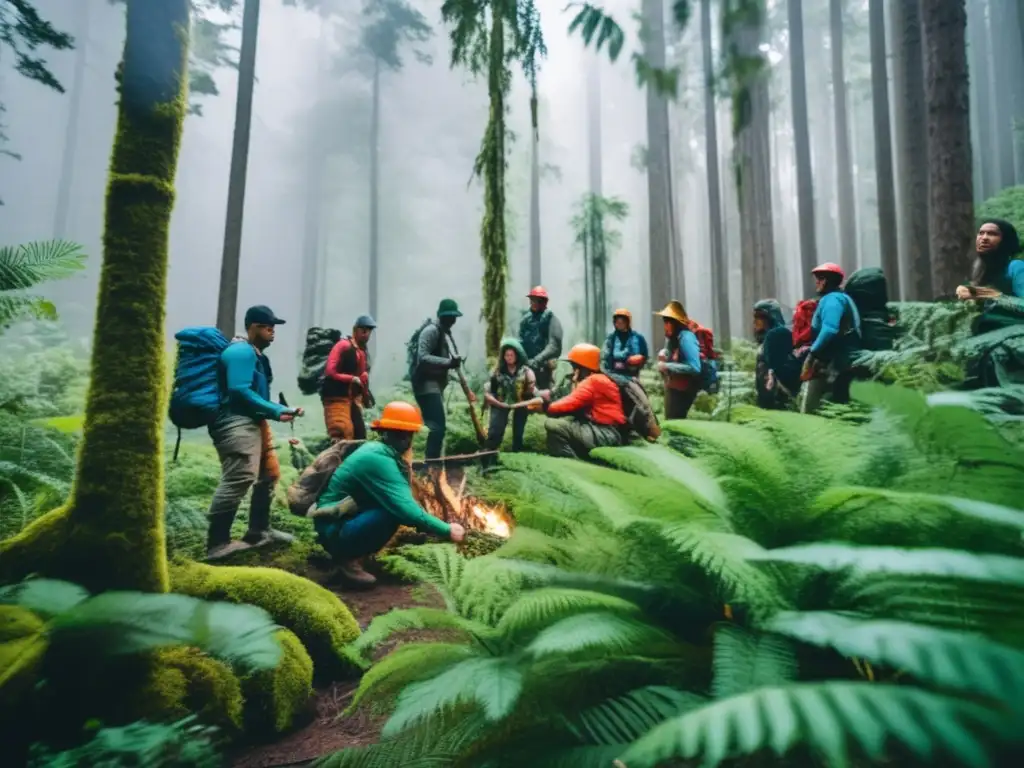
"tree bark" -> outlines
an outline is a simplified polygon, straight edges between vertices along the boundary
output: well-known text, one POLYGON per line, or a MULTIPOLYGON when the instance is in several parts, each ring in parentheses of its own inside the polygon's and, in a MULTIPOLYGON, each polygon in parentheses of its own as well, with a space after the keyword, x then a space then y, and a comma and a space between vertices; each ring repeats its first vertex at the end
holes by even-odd
POLYGON ((539 153, 538 100, 535 88, 531 96, 531 118, 532 122, 531 139, 530 215, 530 286, 540 285, 542 280, 541 226, 540 215, 540 170, 539 153))
POLYGON ((813 177, 812 173, 807 105, 806 72, 803 32, 803 13, 802 0, 788 0, 787 6, 789 27, 791 92, 797 189, 797 196, 802 284, 804 295, 813 295, 814 289, 813 277, 810 273, 816 264, 817 256, 813 177))
POLYGON ((219 290, 217 317, 217 326, 228 338, 234 334, 236 320, 245 194, 246 190, 248 153, 249 149, 260 7, 260 0, 245 0, 243 15, 234 129, 230 170, 224 241, 219 290))
POLYGON ((375 58, 372 82, 370 141, 369 237, 368 272, 369 311, 371 316, 376 319, 379 311, 379 205, 380 193, 379 189, 380 177, 379 164, 381 77, 381 63, 379 58, 375 58))
POLYGON ((997 189, 998 170, 995 165, 995 153, 986 145, 992 113, 988 54, 987 49, 987 31, 982 0, 969 0, 967 8, 969 44, 967 50, 970 63, 969 69, 971 74, 969 85, 970 110, 969 121, 971 128, 974 163, 972 181, 975 186, 974 193, 978 202, 991 196, 997 189))
POLYGON ((930 187, 930 227, 933 280, 936 292, 950 294, 966 275, 966 258, 971 249, 974 233, 974 210, 972 181, 968 70, 965 38, 967 18, 964 0, 930 0, 920 3, 925 55, 926 93, 928 109, 928 148, 930 187))
POLYGON ((84 75, 87 64, 87 53, 89 26, 89 12, 92 4, 84 0, 78 5, 78 17, 76 25, 76 46, 73 77, 69 95, 69 101, 57 201, 55 210, 54 237, 63 240, 67 234, 71 195, 74 182, 84 75))
POLYGON ((875 162, 881 260, 881 266, 888 280, 890 294, 893 298, 902 296, 900 276, 899 257, 892 150, 885 31, 885 14, 883 0, 869 0, 869 15, 871 58, 872 102, 875 145, 875 162))
MULTIPOLYGON (((303 240, 302 245, 302 283, 300 307, 300 345, 305 331, 314 325, 317 312, 317 290, 319 263, 321 257, 322 195, 325 170, 325 153, 319 132, 314 130, 313 134, 307 137, 306 160, 303 240)), ((317 96, 321 95, 328 62, 328 23, 325 18, 321 18, 315 92, 317 96)), ((302 351, 301 347, 296 351, 301 359, 302 351)))
MULTIPOLYGON (((646 91, 647 125, 647 155, 650 299, 653 312, 659 310, 674 298, 685 301, 685 297, 674 297, 672 293, 675 284, 674 245, 672 238, 671 218, 674 214, 669 175, 671 171, 669 144, 670 138, 667 100, 649 84, 646 91)), ((652 66, 663 70, 665 64, 664 8, 662 0, 643 0, 642 7, 645 30, 645 55, 652 66)))
POLYGON ((850 142, 850 129, 848 111, 848 99, 845 75, 844 48, 844 27, 843 20, 844 0, 830 0, 830 25, 831 43, 836 161, 837 205, 838 210, 840 255, 841 265, 849 273, 856 269, 858 261, 856 208, 850 142))
POLYGON ((168 591, 164 528, 165 308, 170 218, 174 200, 174 181, 187 99, 188 0, 127 0, 125 47, 119 74, 120 102, 106 199, 103 259, 92 351, 90 383, 72 498, 65 506, 40 517, 15 536, 0 543, 0 583, 10 584, 34 573, 75 582, 94 592, 113 590, 168 591))
POLYGON ((986 79, 991 95, 992 112, 989 119, 991 145, 989 151, 994 155, 996 163, 996 193, 1015 184, 1013 123, 1014 119, 1013 100, 1014 80, 1019 80, 1022 69, 1022 62, 1014 58, 1015 50, 1010 47, 1005 31, 1011 20, 1008 11, 1011 0, 991 0, 988 5, 988 61, 990 69, 990 77, 986 79))
MULTIPOLYGON (((1024 184, 1024 79, 1017 77, 1011 77, 1013 92, 1013 118, 1012 133, 1014 148, 1014 184, 1024 184)), ((1024 47, 1019 33, 1022 15, 1024 15, 1024 9, 1014 2, 1008 2, 1006 6, 1008 16, 1006 25, 1002 30, 1002 38, 1007 48, 1007 54, 1010 58, 1010 73, 1019 72, 1024 64, 1024 47)))
POLYGON ((928 154, 926 137, 922 137, 921 127, 927 124, 927 117, 920 12, 918 2, 901 2, 890 5, 894 58, 895 119, 900 207, 899 230, 902 235, 900 246, 906 278, 904 282, 906 298, 912 301, 930 301, 933 297, 928 208, 929 202, 928 154))
POLYGON ((727 255, 724 246, 723 233, 721 189, 719 173, 719 156, 714 78, 715 74, 712 43, 712 30, 710 0, 701 0, 701 26, 705 113, 704 118, 709 222, 711 298, 713 329, 724 344, 728 345, 731 338, 729 308, 727 255))

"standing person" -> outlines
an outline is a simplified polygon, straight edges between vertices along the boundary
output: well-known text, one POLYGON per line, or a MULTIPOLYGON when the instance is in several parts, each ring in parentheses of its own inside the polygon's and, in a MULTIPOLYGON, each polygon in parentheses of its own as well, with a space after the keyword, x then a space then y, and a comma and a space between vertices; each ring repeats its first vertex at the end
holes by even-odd
POLYGON ((956 288, 956 295, 959 300, 992 299, 1006 296, 1024 299, 1024 261, 1016 259, 1021 250, 1019 236, 1014 226, 1007 221, 989 218, 982 223, 977 234, 971 281, 956 288))
POLYGON ((762 299, 755 304, 753 310, 753 327, 755 340, 758 345, 755 366, 755 388, 758 406, 767 409, 780 408, 780 390, 769 385, 770 367, 767 360, 769 346, 776 347, 781 350, 785 348, 785 338, 789 337, 787 354, 792 351, 792 336, 786 325, 780 303, 774 299, 762 299), (769 345, 768 338, 774 343, 769 345))
POLYGON ((701 387, 701 378, 702 367, 700 347, 696 334, 691 330, 691 322, 681 302, 672 299, 663 310, 654 314, 664 319, 665 344, 658 356, 658 369, 665 381, 665 419, 685 419, 701 387))
POLYGON ((371 586, 377 579, 364 569, 361 560, 379 551, 403 524, 454 542, 462 542, 466 530, 458 523, 449 524, 429 514, 414 499, 410 485, 410 460, 413 436, 423 427, 423 419, 418 409, 411 404, 397 401, 387 404, 371 428, 380 433, 382 439, 361 445, 340 464, 317 499, 316 511, 312 513, 319 540, 332 557, 340 562, 340 574, 353 584, 371 586))
POLYGON ((246 339, 231 343, 221 354, 219 373, 221 396, 221 411, 208 429, 221 461, 222 473, 208 512, 209 524, 207 544, 208 559, 216 559, 245 548, 273 541, 291 541, 293 536, 270 528, 270 512, 273 490, 281 474, 268 419, 287 422, 303 414, 303 409, 286 407, 270 401, 270 386, 273 380, 270 362, 265 352, 274 339, 276 326, 285 323, 269 307, 259 305, 248 308, 244 319, 246 339), (252 491, 248 531, 241 541, 231 541, 231 528, 241 501, 251 487, 252 491))
POLYGON ((533 399, 536 389, 536 375, 528 365, 528 358, 519 341, 511 336, 501 340, 498 362, 485 387, 485 402, 490 408, 486 450, 497 450, 500 446, 507 428, 510 411, 512 415, 512 452, 522 451, 525 428, 529 413, 525 407, 515 408, 510 406, 533 399))
POLYGON ((811 321, 812 342, 803 365, 801 379, 807 382, 801 413, 815 413, 826 395, 831 391, 831 401, 837 403, 848 403, 853 375, 851 369, 853 360, 860 348, 861 320, 856 304, 841 289, 846 273, 835 263, 824 263, 812 270, 817 292, 820 298, 811 321))
POLYGON ((415 399, 421 410, 423 419, 429 431, 426 447, 426 459, 436 459, 441 456, 446 432, 446 417, 443 395, 448 383, 448 372, 461 366, 463 359, 452 354, 448 336, 457 319, 462 315, 455 300, 445 298, 439 304, 435 319, 424 324, 417 333, 415 340, 415 356, 409 373, 415 399))
POLYGON ((351 336, 340 339, 331 350, 326 363, 321 391, 325 423, 329 437, 333 440, 366 440, 366 431, 362 408, 373 405, 368 382, 370 364, 367 346, 377 324, 370 315, 361 315, 356 319, 351 336))
POLYGON ((642 334, 631 329, 631 313, 627 308, 614 310, 613 317, 614 331, 607 337, 602 352, 602 367, 608 372, 636 378, 649 357, 647 341, 642 334))
POLYGON ((558 358, 562 353, 563 330, 560 322, 548 307, 549 295, 542 286, 535 286, 527 295, 530 302, 530 309, 520 322, 519 340, 529 359, 528 364, 535 374, 537 388, 549 390, 558 358))
MULTIPOLYGON (((622 445, 625 438, 626 419, 619 387, 610 377, 600 371, 601 350, 595 345, 583 343, 575 345, 566 358, 573 368, 574 389, 570 394, 545 406, 545 412, 549 418, 545 423, 548 453, 553 456, 573 458, 587 458, 593 448, 622 445)), ((551 397, 550 389, 540 393, 542 403, 546 403, 551 397)))

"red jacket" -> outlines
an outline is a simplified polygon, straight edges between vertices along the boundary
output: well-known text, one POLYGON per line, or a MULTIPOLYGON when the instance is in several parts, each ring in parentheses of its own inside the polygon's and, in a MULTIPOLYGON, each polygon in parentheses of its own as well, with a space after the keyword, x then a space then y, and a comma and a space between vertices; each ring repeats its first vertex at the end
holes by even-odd
POLYGON ((358 346, 349 336, 338 341, 331 350, 325 368, 325 374, 321 394, 326 397, 346 397, 352 395, 352 381, 357 378, 362 384, 362 394, 368 389, 368 372, 366 351, 358 346))
POLYGON ((595 373, 587 377, 567 396, 550 404, 546 415, 553 416, 567 415, 575 412, 597 425, 608 426, 622 426, 626 423, 619 386, 604 374, 595 373))

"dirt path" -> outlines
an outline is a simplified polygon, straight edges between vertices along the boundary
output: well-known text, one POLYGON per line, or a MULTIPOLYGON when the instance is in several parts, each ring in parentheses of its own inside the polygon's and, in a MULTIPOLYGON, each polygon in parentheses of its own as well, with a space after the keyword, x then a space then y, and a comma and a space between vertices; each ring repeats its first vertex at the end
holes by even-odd
MULTIPOLYGON (((315 759, 346 747, 366 745, 376 741, 386 718, 360 713, 350 716, 341 716, 358 685, 358 681, 344 681, 315 691, 313 704, 314 714, 310 722, 273 743, 240 749, 232 758, 230 764, 234 768, 282 768, 286 766, 307 765, 315 759)), ((434 590, 413 584, 381 581, 374 589, 366 591, 345 591, 334 585, 329 585, 350 608, 363 630, 374 617, 392 609, 422 605, 443 606, 442 601, 434 590)), ((416 632, 403 634, 403 642, 419 639, 416 632)), ((398 643, 392 643, 379 650, 381 656, 398 643)))

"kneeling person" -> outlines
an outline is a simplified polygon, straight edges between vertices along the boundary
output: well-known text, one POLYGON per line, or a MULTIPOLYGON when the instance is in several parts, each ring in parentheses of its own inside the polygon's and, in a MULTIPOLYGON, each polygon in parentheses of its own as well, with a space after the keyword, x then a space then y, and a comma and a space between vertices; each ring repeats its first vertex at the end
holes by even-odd
POLYGON ((405 456, 411 449, 413 437, 424 425, 418 408, 410 404, 396 401, 386 405, 379 419, 370 426, 381 434, 381 440, 367 443, 355 450, 337 469, 318 498, 313 517, 320 543, 341 565, 340 573, 352 583, 371 585, 377 580, 363 569, 360 559, 377 552, 391 539, 402 524, 457 542, 463 541, 465 529, 457 523, 449 524, 431 515, 420 507, 413 496, 408 477, 409 468, 405 456))
MULTIPOLYGON (((572 458, 586 458, 593 448, 622 445, 626 421, 619 387, 610 377, 600 372, 601 350, 593 344, 577 344, 570 351, 566 359, 573 365, 575 387, 569 395, 549 404, 545 409, 549 420, 545 423, 548 451, 551 455, 572 458), (573 416, 568 419, 558 419, 565 416, 573 416)), ((541 396, 550 398, 550 390, 541 396)))

